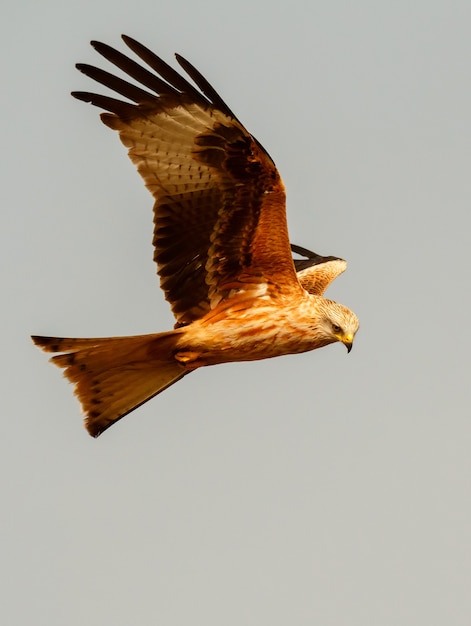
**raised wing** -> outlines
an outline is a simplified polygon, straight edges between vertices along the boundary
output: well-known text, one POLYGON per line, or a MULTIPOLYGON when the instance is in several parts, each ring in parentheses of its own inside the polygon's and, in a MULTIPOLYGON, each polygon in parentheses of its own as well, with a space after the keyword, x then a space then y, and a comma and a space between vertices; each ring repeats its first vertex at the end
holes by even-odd
POLYGON ((221 301, 241 291, 253 291, 254 295, 266 293, 288 293, 301 289, 291 255, 286 222, 284 186, 272 159, 259 143, 241 124, 217 93, 192 65, 177 55, 177 60, 201 91, 149 50, 131 38, 123 36, 123 40, 154 72, 148 70, 121 53, 100 42, 92 42, 93 48, 143 86, 137 86, 95 67, 78 63, 80 71, 125 97, 129 102, 87 92, 73 92, 75 97, 109 111, 101 116, 104 123, 117 131, 154 198, 154 255, 162 288, 179 325, 187 324, 199 318, 221 301))
POLYGON ((291 243, 291 249, 294 253, 304 257, 303 259, 294 259, 297 276, 303 288, 312 294, 322 296, 329 285, 335 278, 346 270, 347 264, 345 260, 334 256, 323 256, 304 248, 291 243))

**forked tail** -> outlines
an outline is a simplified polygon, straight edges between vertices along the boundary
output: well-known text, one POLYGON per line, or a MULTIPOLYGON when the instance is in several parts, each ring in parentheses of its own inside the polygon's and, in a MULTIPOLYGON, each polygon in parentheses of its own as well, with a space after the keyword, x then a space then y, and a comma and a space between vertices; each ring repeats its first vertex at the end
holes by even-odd
POLYGON ((60 353, 50 359, 52 363, 64 369, 64 374, 75 386, 75 393, 81 402, 85 418, 85 425, 91 436, 96 437, 120 419, 183 377, 188 371, 174 359, 175 346, 180 333, 179 330, 161 333, 137 336, 89 339, 76 339, 32 336, 34 343, 47 352, 60 353))

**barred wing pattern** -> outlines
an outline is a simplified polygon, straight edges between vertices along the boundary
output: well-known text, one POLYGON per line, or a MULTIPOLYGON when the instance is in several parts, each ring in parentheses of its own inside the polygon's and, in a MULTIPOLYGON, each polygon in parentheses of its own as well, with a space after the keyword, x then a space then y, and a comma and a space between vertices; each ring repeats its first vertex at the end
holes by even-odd
POLYGON ((132 102, 87 92, 73 92, 75 97, 105 109, 102 119, 105 124, 116 130, 154 198, 154 255, 162 288, 176 318, 178 327, 200 318, 222 300, 240 291, 295 293, 302 288, 297 278, 289 243, 286 218, 284 185, 270 156, 238 120, 209 84, 192 65, 177 55, 177 60, 199 87, 201 92, 152 52, 131 38, 123 36, 125 42, 156 74, 149 71, 121 53, 100 42, 91 42, 97 51, 153 93, 97 68, 83 64, 76 65, 86 75, 119 93, 132 102))

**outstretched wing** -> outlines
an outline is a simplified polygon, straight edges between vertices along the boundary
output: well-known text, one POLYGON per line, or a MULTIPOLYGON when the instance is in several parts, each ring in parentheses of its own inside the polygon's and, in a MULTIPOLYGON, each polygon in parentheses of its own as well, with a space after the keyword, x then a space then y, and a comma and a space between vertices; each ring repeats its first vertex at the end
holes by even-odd
POLYGON ((152 72, 105 44, 91 42, 98 52, 143 86, 137 86, 95 67, 78 63, 80 71, 125 97, 129 102, 87 92, 73 92, 75 97, 109 111, 101 116, 104 123, 117 131, 154 198, 154 255, 162 288, 179 325, 187 324, 199 318, 221 301, 241 291, 253 291, 254 295, 266 293, 289 293, 301 289, 291 255, 286 219, 284 185, 270 156, 237 119, 217 93, 192 65, 177 54, 177 60, 201 91, 149 50, 131 38, 123 36, 125 43, 151 68, 152 72))
POLYGON ((312 294, 322 296, 327 288, 334 279, 346 270, 347 264, 345 260, 334 256, 322 256, 307 249, 291 243, 291 251, 306 258, 303 259, 294 259, 295 268, 297 273, 297 277, 303 288, 312 294))

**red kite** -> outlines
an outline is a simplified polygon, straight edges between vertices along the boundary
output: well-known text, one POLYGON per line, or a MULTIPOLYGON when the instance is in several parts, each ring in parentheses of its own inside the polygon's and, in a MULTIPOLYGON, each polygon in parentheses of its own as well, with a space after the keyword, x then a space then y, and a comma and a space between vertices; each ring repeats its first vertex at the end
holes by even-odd
POLYGON ((73 384, 83 408, 87 431, 95 437, 130 412, 198 367, 236 361, 249 361, 308 351, 339 341, 350 351, 359 323, 356 315, 344 306, 322 297, 326 288, 346 267, 346 262, 336 257, 324 257, 290 244, 286 222, 285 189, 274 162, 257 140, 249 133, 209 83, 189 62, 176 54, 179 63, 196 87, 148 49, 125 35, 123 41, 150 69, 145 67, 103 43, 91 42, 98 52, 142 86, 137 86, 100 69, 79 63, 78 70, 124 97, 127 101, 87 92, 74 92, 72 96, 106 110, 100 117, 108 127, 116 130, 154 199, 154 255, 161 286, 176 318, 175 330, 142 336, 77 339, 34 336, 32 340, 46 352, 61 353, 51 358, 73 384), (307 258, 293 261, 292 250, 307 258))

